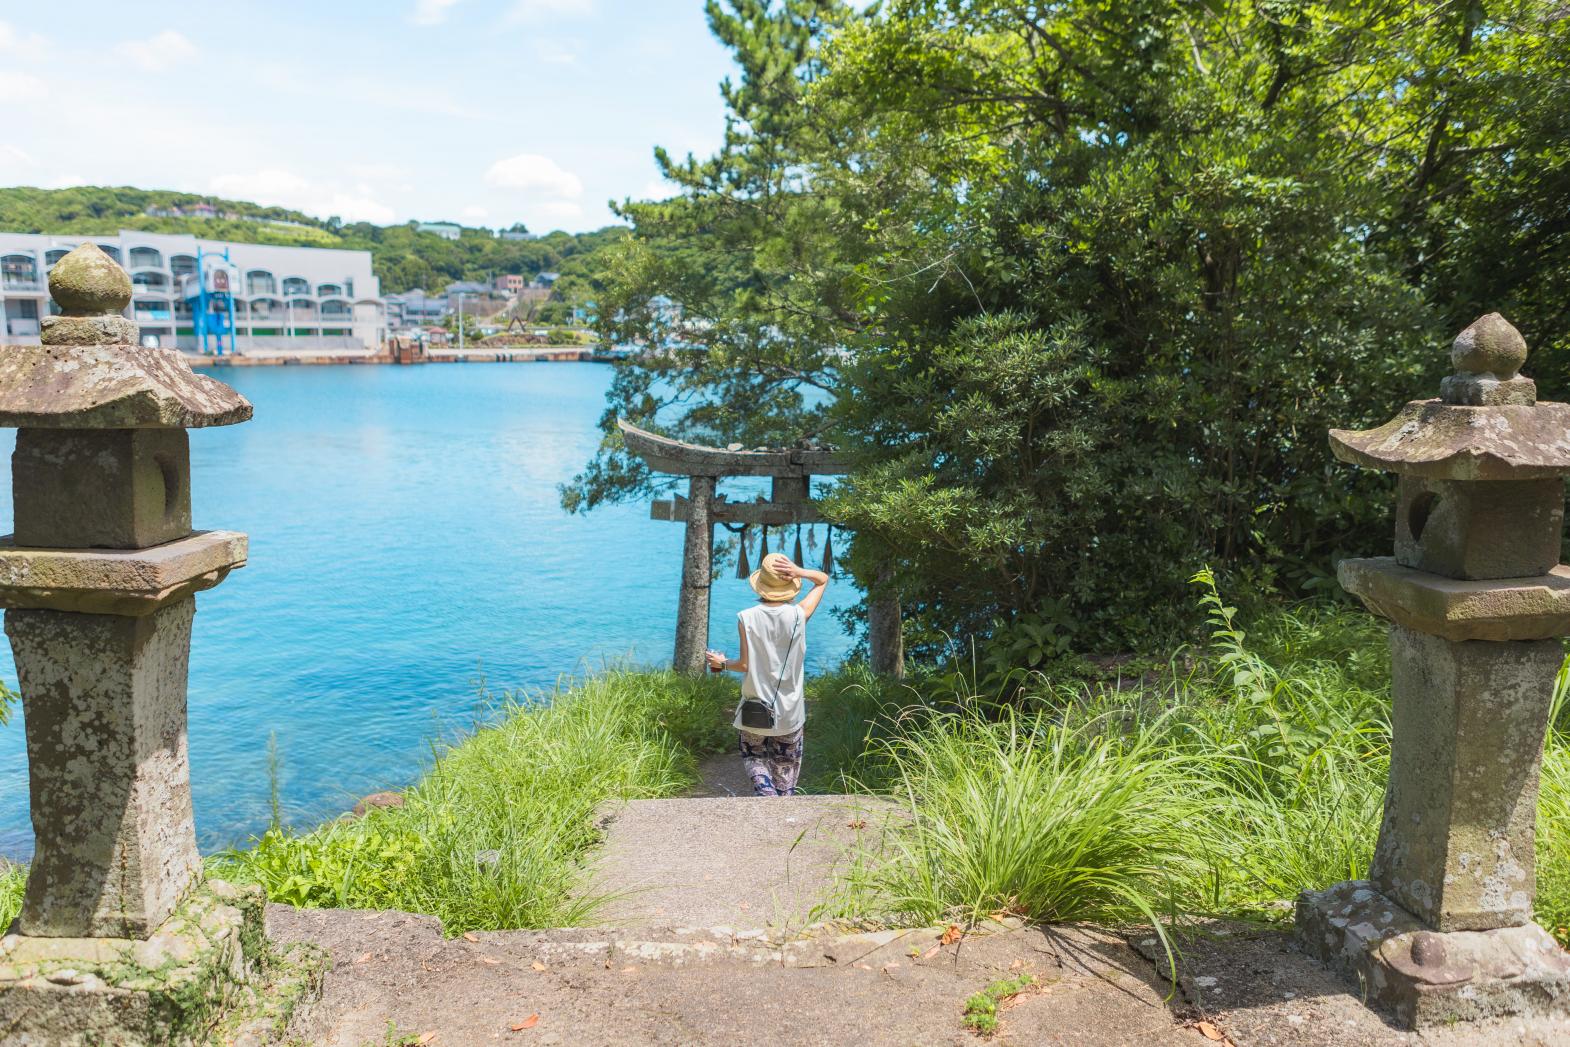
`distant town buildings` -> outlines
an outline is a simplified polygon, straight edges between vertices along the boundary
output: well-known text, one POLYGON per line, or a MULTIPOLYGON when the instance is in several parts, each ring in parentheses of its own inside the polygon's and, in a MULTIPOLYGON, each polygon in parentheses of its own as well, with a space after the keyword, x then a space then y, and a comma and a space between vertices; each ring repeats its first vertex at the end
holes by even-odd
POLYGON ((446 296, 430 296, 422 289, 416 289, 400 294, 389 295, 385 298, 389 330, 396 331, 441 323, 448 311, 446 296))
POLYGON ((0 232, 0 344, 38 343, 41 319, 57 311, 47 292, 47 271, 75 246, 90 239, 130 272, 134 296, 126 314, 139 324, 143 345, 200 350, 199 329, 222 335, 227 349, 377 348, 386 338, 389 316, 367 251, 264 245, 202 239, 195 236, 122 230, 118 235, 92 237, 0 232))
POLYGON ((520 274, 506 274, 493 278, 493 288, 505 294, 514 295, 522 291, 526 284, 525 278, 520 274))
POLYGON ((455 223, 437 222, 433 223, 419 223, 415 226, 417 232, 431 233, 453 241, 459 240, 461 235, 461 227, 455 223))
POLYGON ((535 276, 532 282, 532 286, 539 288, 551 288, 559 278, 560 274, 556 272, 546 272, 542 271, 535 276))

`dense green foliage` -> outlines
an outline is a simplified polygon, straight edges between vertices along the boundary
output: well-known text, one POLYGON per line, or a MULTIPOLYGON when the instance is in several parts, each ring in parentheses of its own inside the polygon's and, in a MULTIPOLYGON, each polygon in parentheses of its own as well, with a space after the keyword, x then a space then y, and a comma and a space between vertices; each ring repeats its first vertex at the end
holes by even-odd
POLYGON ((260 883, 273 900, 308 907, 388 908, 439 915, 450 934, 477 929, 568 926, 588 920, 598 900, 582 891, 581 858, 597 838, 594 810, 607 799, 670 796, 694 782, 694 754, 714 750, 729 733, 722 707, 731 694, 716 681, 611 671, 568 689, 502 705, 498 722, 438 756, 427 774, 406 792, 402 808, 374 809, 361 819, 332 821, 302 834, 277 825, 249 847, 214 857, 209 872, 229 880, 260 883))
POLYGON ((486 228, 463 228, 457 241, 417 230, 415 222, 384 227, 365 222, 345 223, 336 218, 320 219, 287 209, 178 192, 119 187, 81 187, 53 190, 17 187, 0 189, 0 230, 55 234, 112 234, 122 229, 189 234, 219 240, 369 251, 384 294, 420 288, 439 293, 451 281, 488 281, 494 276, 515 273, 531 277, 543 271, 560 272, 559 294, 580 303, 597 295, 605 262, 599 253, 626 237, 626 230, 616 226, 577 235, 556 231, 531 240, 503 240, 486 228), (215 207, 218 217, 154 214, 147 211, 188 210, 200 202, 215 207))
POLYGON ((604 450, 565 495, 572 508, 646 492, 651 478, 622 451, 608 422, 617 413, 702 442, 832 440, 858 468, 830 508, 857 532, 849 564, 864 583, 891 564, 921 651, 946 635, 989 633, 996 621, 1078 629, 1075 646, 1118 649, 1189 624, 1183 579, 1207 561, 1252 589, 1320 590, 1337 553, 1383 545, 1391 495, 1384 483, 1330 463, 1324 430, 1384 421, 1404 400, 1435 394, 1450 337, 1481 312, 1502 310, 1537 351, 1530 368, 1548 395, 1564 395, 1570 351, 1570 23, 1545 2, 1384 2, 895 0, 864 14, 837 0, 711 0, 711 23, 742 69, 723 92, 730 111, 724 148, 709 160, 660 158, 681 197, 624 207, 636 234, 620 252, 602 321, 618 341, 640 339, 656 351, 623 366, 611 393, 604 450), (681 303, 683 318, 653 306, 663 296, 681 303))
MULTIPOLYGON (((950 695, 952 711, 934 712, 934 695, 866 692, 861 701, 886 703, 863 755, 853 763, 846 780, 899 798, 913 817, 894 822, 883 852, 865 855, 837 906, 840 913, 930 922, 979 920, 1002 910, 1041 920, 1147 921, 1151 913, 1236 915, 1280 921, 1299 890, 1365 876, 1378 832, 1389 752, 1388 657, 1383 631, 1367 615, 1319 607, 1271 613, 1248 638, 1211 587, 1204 600, 1213 634, 1207 649, 1180 653, 1156 672, 1095 683, 1034 676, 1024 710, 963 691, 950 695)), ((1538 828, 1538 920, 1570 942, 1570 673, 1561 672, 1543 776, 1538 828)))

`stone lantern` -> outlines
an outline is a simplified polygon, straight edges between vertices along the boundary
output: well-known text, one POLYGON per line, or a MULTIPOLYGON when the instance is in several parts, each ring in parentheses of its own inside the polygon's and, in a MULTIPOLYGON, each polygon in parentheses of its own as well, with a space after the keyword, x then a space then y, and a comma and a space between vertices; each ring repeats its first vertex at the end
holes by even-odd
POLYGON ((1298 935, 1308 951, 1359 978, 1368 996, 1414 1027, 1500 1015, 1538 1015, 1570 1012, 1570 959, 1532 919, 1536 801, 1543 745, 1555 676, 1565 655, 1559 638, 1570 633, 1570 568, 1559 564, 1566 474, 1570 474, 1570 404, 1537 403, 1534 382, 1518 373, 1528 351, 1520 334, 1496 312, 1476 321, 1456 338, 1451 355, 1457 373, 1443 380, 1440 398, 1409 403, 1393 420, 1374 430, 1330 432, 1333 453, 1343 461, 1399 475, 1394 557, 1345 560, 1337 568, 1341 585, 1390 624, 1393 738, 1383 820, 1369 879, 1303 893, 1297 904, 1298 935))
POLYGON ((238 983, 254 980, 267 964, 259 893, 202 881, 192 815, 186 728, 186 684, 195 593, 215 586, 247 559, 247 537, 232 531, 192 531, 188 428, 246 422, 253 409, 234 389, 192 371, 176 351, 137 346, 137 327, 120 314, 133 292, 128 274, 90 243, 74 250, 52 268, 48 285, 63 314, 43 321, 42 344, 0 350, 0 425, 19 429, 12 465, 15 534, 0 540, 0 602, 16 663, 24 709, 35 847, 20 916, 0 944, 0 1039, 28 1043, 169 1043, 203 1039, 238 983))

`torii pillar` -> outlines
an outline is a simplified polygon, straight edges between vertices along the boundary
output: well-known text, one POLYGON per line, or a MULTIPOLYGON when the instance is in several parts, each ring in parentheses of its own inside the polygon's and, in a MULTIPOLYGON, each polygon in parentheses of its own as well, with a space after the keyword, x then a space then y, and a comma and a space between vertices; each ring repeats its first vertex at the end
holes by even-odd
POLYGON ((677 614, 673 667, 676 672, 689 675, 699 675, 704 671, 710 615, 710 594, 712 578, 713 506, 717 477, 708 475, 693 475, 690 479, 683 554, 682 575, 677 614))

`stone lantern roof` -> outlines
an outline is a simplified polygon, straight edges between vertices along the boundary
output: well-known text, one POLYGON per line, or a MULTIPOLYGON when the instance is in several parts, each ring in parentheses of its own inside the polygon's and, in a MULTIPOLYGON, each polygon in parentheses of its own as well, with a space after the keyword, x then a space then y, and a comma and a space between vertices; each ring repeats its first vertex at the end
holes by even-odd
POLYGON ((49 273, 49 289, 63 314, 43 320, 42 346, 9 347, 0 357, 0 427, 48 429, 177 429, 236 424, 252 417, 252 405, 227 385, 193 372, 175 351, 136 345, 137 326, 119 314, 132 297, 129 276, 95 245, 87 242, 66 255, 49 273))
POLYGON ((1391 421, 1369 431, 1331 430, 1330 439, 1335 457, 1351 464, 1431 480, 1489 481, 1546 479, 1570 474, 1570 404, 1536 401, 1535 383, 1517 373, 1528 352, 1520 333, 1497 312, 1478 319, 1455 339, 1451 355, 1458 372, 1443 380, 1440 398, 1410 402, 1391 421))

